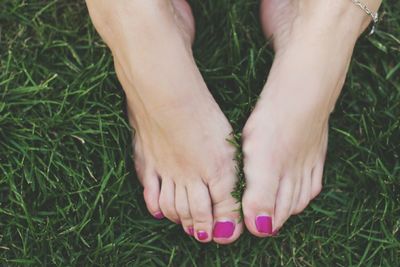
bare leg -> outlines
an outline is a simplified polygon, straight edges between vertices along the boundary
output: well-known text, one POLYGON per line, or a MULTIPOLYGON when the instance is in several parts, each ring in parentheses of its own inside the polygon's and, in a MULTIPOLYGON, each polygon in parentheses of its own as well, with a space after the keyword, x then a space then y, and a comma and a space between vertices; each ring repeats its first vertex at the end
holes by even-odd
MULTIPOLYGON (((262 237, 270 235, 281 227, 290 216, 301 212, 308 204, 321 191, 323 170, 328 138, 328 119, 343 86, 347 70, 356 40, 369 23, 369 17, 349 0, 322 1, 318 0, 263 0, 261 6, 261 19, 266 36, 273 36, 273 43, 276 54, 272 68, 258 103, 245 127, 243 135, 243 148, 245 155, 245 171, 247 186, 243 199, 243 207, 246 225, 252 234, 262 237)), ((381 1, 363 0, 373 10, 377 10, 381 1)))
POLYGON ((139 178, 144 188, 144 196, 149 212, 158 219, 165 216, 173 222, 181 223, 185 231, 202 242, 214 241, 223 244, 232 242, 237 239, 242 231, 242 224, 239 220, 239 205, 231 195, 236 179, 234 156, 235 150, 226 140, 231 134, 231 127, 207 88, 193 59, 191 45, 194 38, 194 22, 190 7, 184 0, 156 0, 150 1, 120 0, 116 1, 100 0, 86 0, 90 14, 96 28, 113 53, 116 71, 126 94, 130 123, 135 130, 134 147, 135 164, 139 178))

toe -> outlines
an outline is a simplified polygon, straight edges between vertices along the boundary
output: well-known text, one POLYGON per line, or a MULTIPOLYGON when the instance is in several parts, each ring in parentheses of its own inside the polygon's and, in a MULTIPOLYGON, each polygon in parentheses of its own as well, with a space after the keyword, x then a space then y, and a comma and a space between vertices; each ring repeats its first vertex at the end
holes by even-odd
POLYGON ((180 185, 176 185, 175 192, 175 204, 176 210, 183 228, 186 233, 191 236, 193 236, 194 235, 193 222, 190 211, 189 206, 188 200, 187 193, 185 186, 180 185))
POLYGON ((321 160, 314 168, 312 172, 311 183, 311 199, 313 199, 317 196, 318 196, 322 189, 323 174, 324 164, 324 160, 321 160))
POLYGON ((276 200, 275 214, 274 219, 274 231, 279 230, 290 216, 291 208, 293 202, 293 198, 295 187, 295 178, 288 178, 291 176, 286 176, 282 178, 280 183, 278 192, 276 200))
POLYGON ((291 216, 292 215, 295 214, 295 210, 297 209, 298 204, 298 200, 299 200, 301 196, 302 182, 301 175, 298 180, 297 178, 294 182, 293 180, 294 187, 292 199, 292 202, 291 207, 289 212, 291 216))
POLYGON ((302 212, 308 205, 311 199, 311 175, 307 175, 302 179, 301 183, 300 192, 296 200, 294 209, 293 210, 292 214, 298 214, 302 212))
POLYGON ((153 217, 157 219, 161 219, 165 217, 164 216, 159 205, 160 189, 160 182, 156 173, 155 172, 147 171, 147 173, 141 174, 141 175, 140 179, 144 188, 143 195, 144 195, 144 199, 148 210, 153 217))
POLYGON ((246 188, 242 201, 244 217, 246 226, 251 233, 257 236, 262 237, 273 235, 273 218, 275 211, 276 198, 279 184, 279 174, 271 168, 272 169, 266 168, 265 164, 260 164, 257 166, 251 166, 250 163, 245 162, 245 166, 244 170, 246 178, 246 188))
POLYGON ((166 217, 173 222, 178 223, 180 223, 178 214, 177 213, 175 207, 175 185, 173 181, 173 180, 163 177, 162 180, 160 196, 159 201, 159 205, 164 216, 166 217))
POLYGON ((186 187, 189 203, 190 211, 193 221, 193 226, 195 237, 198 241, 203 242, 208 242, 212 240, 212 221, 213 223, 212 214, 212 209, 210 195, 207 186, 203 183, 201 179, 194 179, 192 183, 186 187))
POLYGON ((214 183, 210 183, 209 187, 213 208, 212 210, 214 223, 213 238, 216 243, 223 244, 231 243, 239 237, 243 229, 243 226, 240 220, 240 203, 230 194, 233 192, 237 178, 234 169, 233 169, 230 175, 223 176, 227 178, 216 179, 214 183))
POLYGON ((328 128, 327 126, 324 139, 319 158, 316 165, 312 171, 311 178, 311 199, 313 199, 320 194, 321 191, 323 186, 323 178, 324 166, 326 158, 328 139, 328 128))

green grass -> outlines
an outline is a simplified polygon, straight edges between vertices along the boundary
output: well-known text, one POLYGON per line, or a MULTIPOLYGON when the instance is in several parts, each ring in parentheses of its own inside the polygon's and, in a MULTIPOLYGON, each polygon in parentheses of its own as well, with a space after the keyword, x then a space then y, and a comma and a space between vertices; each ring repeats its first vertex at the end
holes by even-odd
MULTIPOLYGON (((147 213, 131 162, 130 131, 124 111, 124 97, 114 72, 111 55, 94 30, 82 1, 0 0, 0 266, 28 265, 37 266, 238 266, 400 266, 400 1, 385 1, 382 10, 382 21, 375 35, 362 37, 357 46, 344 90, 331 120, 329 152, 325 170, 324 191, 301 215, 291 218, 277 238, 259 239, 246 233, 231 246, 203 245, 186 236, 178 226, 166 221, 155 221, 147 213)), ((197 37, 194 48, 199 67, 210 89, 238 133, 241 129, 254 104, 266 78, 273 56, 259 28, 257 0, 208 0, 192 2, 197 21, 197 37)))

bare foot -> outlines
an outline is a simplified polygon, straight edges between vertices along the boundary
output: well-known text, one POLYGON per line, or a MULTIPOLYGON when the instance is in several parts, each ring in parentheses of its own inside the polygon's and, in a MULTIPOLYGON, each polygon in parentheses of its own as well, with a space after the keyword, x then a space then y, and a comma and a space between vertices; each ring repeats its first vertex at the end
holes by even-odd
POLYGON ((261 20, 266 36, 272 37, 274 49, 276 53, 272 68, 259 100, 243 131, 244 169, 247 181, 247 186, 243 199, 243 208, 246 226, 253 235, 262 237, 271 235, 279 229, 291 215, 299 213, 305 209, 310 201, 319 194, 322 188, 322 178, 328 138, 328 119, 342 88, 355 43, 359 35, 368 24, 369 18, 350 1, 288 0, 263 0, 261 6, 261 20))
POLYGON ((135 130, 134 145, 134 157, 137 173, 144 188, 144 196, 149 212, 156 218, 166 217, 175 223, 181 223, 187 234, 192 235, 201 242, 213 241, 223 244, 230 243, 237 239, 242 231, 242 224, 239 220, 239 203, 231 196, 236 180, 236 174, 234 158, 235 149, 225 140, 231 136, 232 128, 208 90, 192 56, 191 44, 194 38, 194 22, 190 7, 184 0, 125 1, 111 2, 104 0, 88 0, 87 2, 93 22, 102 37, 112 50, 117 74, 126 94, 130 123, 135 130))

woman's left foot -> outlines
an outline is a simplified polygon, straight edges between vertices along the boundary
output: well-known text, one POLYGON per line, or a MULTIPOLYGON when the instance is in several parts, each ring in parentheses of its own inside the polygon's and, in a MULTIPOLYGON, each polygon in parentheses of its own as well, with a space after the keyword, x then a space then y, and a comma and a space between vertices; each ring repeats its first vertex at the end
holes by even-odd
POLYGON ((273 235, 291 215, 299 213, 305 209, 310 201, 320 193, 322 186, 322 179, 328 136, 328 119, 342 88, 355 43, 360 33, 368 23, 363 13, 350 1, 328 1, 310 0, 306 1, 290 0, 263 0, 261 6, 262 25, 267 35, 272 36, 276 56, 266 84, 255 109, 245 126, 243 133, 244 169, 247 185, 243 200, 243 209, 246 226, 252 234, 262 237, 273 235))

